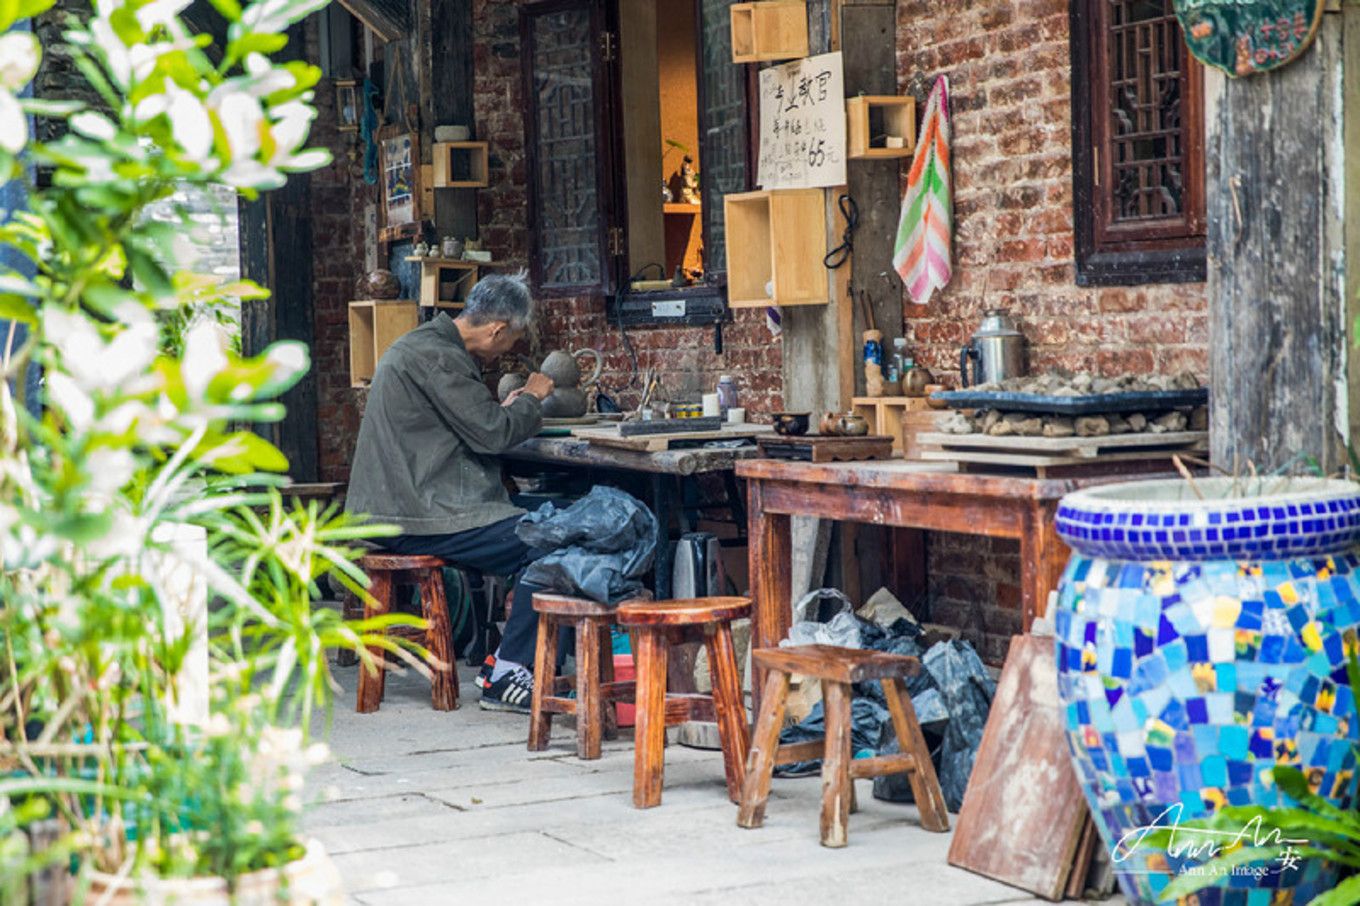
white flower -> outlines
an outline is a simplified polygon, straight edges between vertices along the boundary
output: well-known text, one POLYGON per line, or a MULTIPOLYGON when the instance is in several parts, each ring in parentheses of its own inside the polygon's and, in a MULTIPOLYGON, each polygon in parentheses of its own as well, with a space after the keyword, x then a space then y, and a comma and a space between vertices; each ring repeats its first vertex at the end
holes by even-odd
POLYGON ((28 32, 16 32, 0 34, 0 91, 16 92, 23 88, 36 74, 41 58, 41 46, 36 36, 28 32))
POLYGON ((209 95, 209 106, 215 108, 220 122, 227 139, 233 162, 240 162, 257 154, 261 146, 261 128, 265 120, 264 112, 258 100, 249 94, 235 89, 222 90, 228 86, 220 86, 209 95))
POLYGON ((86 459, 86 468, 91 479, 89 485, 91 493, 105 499, 109 498, 130 480, 136 467, 136 461, 129 450, 114 448, 100 448, 91 452, 86 459))
POLYGON ((116 389, 147 370, 157 354, 157 329, 151 320, 124 327, 109 343, 103 340, 94 324, 83 316, 52 309, 44 313, 45 334, 58 350, 61 364, 81 388, 87 391, 116 389))
POLYGON ((297 100, 273 108, 272 112, 278 119, 270 131, 277 146, 274 158, 269 163, 278 165, 304 143, 309 132, 311 123, 316 115, 316 110, 310 105, 297 100))
POLYGON ((209 114, 199 99, 190 93, 176 88, 168 90, 169 100, 167 112, 175 139, 184 150, 187 156, 196 161, 203 162, 209 158, 213 149, 213 129, 209 114))
POLYGON ((119 87, 127 88, 132 75, 133 64, 128 48, 118 36, 105 14, 91 21, 89 26, 91 38, 96 46, 102 53, 111 75, 119 87))
POLYGON ((217 325, 206 319, 198 322, 191 327, 186 335, 181 370, 184 383, 190 398, 201 399, 213 378, 228 366, 224 339, 217 325))
POLYGON ((28 142, 28 128, 27 117, 16 98, 6 90, 0 90, 0 149, 16 156, 28 142))
POLYGON ((53 370, 45 378, 46 402, 64 413, 70 427, 77 432, 82 432, 89 428, 95 417, 95 404, 91 397, 69 375, 53 370))
POLYGON ((72 129, 76 132, 90 138, 101 141, 110 141, 117 135, 117 130, 113 123, 102 114, 87 111, 73 115, 69 122, 72 129))
POLYGON ((152 0, 154 1, 136 10, 136 17, 143 30, 150 31, 156 26, 161 25, 169 26, 173 25, 178 14, 190 5, 190 0, 152 0))

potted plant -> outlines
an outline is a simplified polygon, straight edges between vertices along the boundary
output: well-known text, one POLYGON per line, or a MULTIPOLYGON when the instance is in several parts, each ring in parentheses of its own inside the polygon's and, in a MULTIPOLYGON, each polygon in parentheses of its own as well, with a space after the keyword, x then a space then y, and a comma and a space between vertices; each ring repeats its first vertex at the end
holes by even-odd
POLYGON ((216 1, 213 6, 228 21, 228 42, 214 52, 177 17, 187 2, 108 0, 66 26, 67 49, 102 104, 20 98, 42 49, 14 20, 42 12, 52 0, 0 4, 0 181, 27 180, 25 166, 36 165, 51 174, 0 227, 0 246, 26 269, 0 268, 0 316, 11 324, 0 342, 0 660, 0 902, 19 871, 74 858, 78 895, 97 893, 99 902, 333 902, 338 895, 334 872, 300 833, 302 770, 325 754, 311 734, 332 690, 326 649, 354 647, 371 670, 374 648, 419 667, 419 650, 374 631, 406 617, 346 624, 334 610, 314 605, 323 578, 363 595, 357 543, 382 531, 353 523, 334 508, 286 504, 279 490, 288 461, 271 443, 239 426, 282 418, 278 397, 309 368, 305 346, 279 342, 254 358, 235 353, 214 316, 185 325, 182 312, 265 295, 250 282, 225 283, 180 268, 174 228, 144 215, 184 186, 227 185, 248 195, 283 184, 286 174, 325 165, 328 153, 304 148, 318 70, 301 62, 275 64, 266 56, 285 47, 284 29, 324 5, 325 0, 216 1), (17 834, 24 824, 46 817, 65 830, 43 853, 26 854, 17 834), (29 114, 62 122, 64 135, 48 143, 29 140, 29 114), (25 391, 30 368, 42 369, 41 399, 25 391))
MULTIPOLYGON (((1074 551, 1060 584, 1056 623, 1059 687, 1074 765, 1127 897, 1138 902, 1155 902, 1178 876, 1202 874, 1213 857, 1234 845, 1257 849, 1275 842, 1258 822, 1233 841, 1187 826, 1253 807, 1294 807, 1303 789, 1329 808, 1348 810, 1354 805, 1360 722, 1347 662, 1360 620, 1360 484, 1317 478, 1216 479, 1134 482, 1090 488, 1064 497, 1057 511, 1057 529, 1074 551), (1278 768, 1295 769, 1305 784, 1292 786, 1278 768)), ((1300 903, 1336 885, 1337 873, 1315 846, 1294 852, 1291 860, 1209 878, 1217 889, 1200 902, 1253 903, 1270 899, 1268 889, 1290 890, 1300 903)))

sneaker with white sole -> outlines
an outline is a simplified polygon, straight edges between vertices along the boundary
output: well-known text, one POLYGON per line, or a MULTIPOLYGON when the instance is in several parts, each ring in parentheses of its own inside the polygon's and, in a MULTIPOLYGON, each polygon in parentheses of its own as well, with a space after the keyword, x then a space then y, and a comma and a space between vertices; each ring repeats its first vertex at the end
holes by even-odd
POLYGON ((524 667, 519 667, 502 676, 499 680, 490 683, 482 692, 479 706, 485 710, 502 711, 527 714, 531 711, 534 678, 532 673, 524 667))

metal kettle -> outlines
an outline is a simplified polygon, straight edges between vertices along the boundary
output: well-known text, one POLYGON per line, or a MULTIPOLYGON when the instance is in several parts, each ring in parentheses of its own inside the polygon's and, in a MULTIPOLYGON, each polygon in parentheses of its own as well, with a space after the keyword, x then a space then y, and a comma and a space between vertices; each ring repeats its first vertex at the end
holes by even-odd
POLYGON ((989 309, 986 313, 980 327, 960 351, 961 386, 965 386, 1001 381, 1025 374, 1024 357, 1025 339, 1006 309, 989 309), (968 378, 970 359, 972 363, 972 379, 968 378))

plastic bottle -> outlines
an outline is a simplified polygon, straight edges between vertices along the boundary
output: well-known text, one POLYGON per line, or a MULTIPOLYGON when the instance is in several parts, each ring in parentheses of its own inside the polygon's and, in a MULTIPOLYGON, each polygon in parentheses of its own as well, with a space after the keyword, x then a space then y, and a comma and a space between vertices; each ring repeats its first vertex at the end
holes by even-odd
POLYGON ((739 408, 736 383, 730 375, 720 375, 716 388, 718 396, 720 413, 725 420, 729 409, 739 408))

